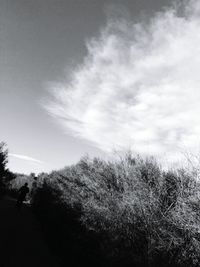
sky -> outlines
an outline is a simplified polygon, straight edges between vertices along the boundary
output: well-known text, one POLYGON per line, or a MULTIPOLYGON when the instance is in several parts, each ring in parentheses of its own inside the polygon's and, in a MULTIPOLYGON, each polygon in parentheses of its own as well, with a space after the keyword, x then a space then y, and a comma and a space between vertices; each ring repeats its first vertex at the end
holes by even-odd
POLYGON ((200 94, 200 77, 198 72, 200 68, 200 6, 199 1, 141 0, 24 0, 0 0, 0 140, 7 143, 9 151, 9 167, 12 171, 24 173, 50 171, 75 163, 84 155, 105 157, 114 150, 121 151, 129 149, 141 154, 152 155, 175 161, 183 150, 195 151, 199 146, 200 122, 200 108, 199 104, 200 94))

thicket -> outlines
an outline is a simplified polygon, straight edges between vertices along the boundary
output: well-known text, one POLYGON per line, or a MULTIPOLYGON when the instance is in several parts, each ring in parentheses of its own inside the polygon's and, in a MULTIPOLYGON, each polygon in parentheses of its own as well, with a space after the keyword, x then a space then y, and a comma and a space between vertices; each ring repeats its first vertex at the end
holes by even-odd
POLYGON ((144 159, 138 156, 134 156, 128 153, 124 158, 111 162, 96 158, 92 159, 86 157, 80 160, 77 164, 59 171, 55 171, 46 176, 34 196, 33 203, 33 208, 42 225, 51 248, 57 256, 61 266, 67 266, 70 261, 70 266, 80 266, 85 263, 89 266, 151 266, 155 267, 162 266, 192 267, 200 266, 200 218, 199 199, 200 185, 198 177, 198 171, 194 169, 182 169, 164 172, 153 158, 144 159))

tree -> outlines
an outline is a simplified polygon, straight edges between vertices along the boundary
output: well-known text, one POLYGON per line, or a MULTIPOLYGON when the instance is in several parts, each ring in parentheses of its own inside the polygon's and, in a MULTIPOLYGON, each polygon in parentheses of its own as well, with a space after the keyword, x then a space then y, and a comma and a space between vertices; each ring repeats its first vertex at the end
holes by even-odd
POLYGON ((8 170, 6 166, 8 162, 8 151, 5 143, 4 142, 0 142, 0 194, 1 194, 4 187, 4 183, 5 181, 6 175, 8 172, 8 170))

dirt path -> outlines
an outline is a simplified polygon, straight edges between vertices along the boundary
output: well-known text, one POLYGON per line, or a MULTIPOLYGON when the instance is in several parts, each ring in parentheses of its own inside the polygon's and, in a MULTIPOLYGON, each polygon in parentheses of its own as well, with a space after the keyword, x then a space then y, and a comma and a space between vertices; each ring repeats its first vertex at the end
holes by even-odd
POLYGON ((54 259, 50 253, 41 233, 39 225, 36 220, 29 207, 24 206, 21 212, 18 212, 15 207, 15 201, 11 199, 4 199, 0 201, 0 266, 3 267, 57 267, 54 259))

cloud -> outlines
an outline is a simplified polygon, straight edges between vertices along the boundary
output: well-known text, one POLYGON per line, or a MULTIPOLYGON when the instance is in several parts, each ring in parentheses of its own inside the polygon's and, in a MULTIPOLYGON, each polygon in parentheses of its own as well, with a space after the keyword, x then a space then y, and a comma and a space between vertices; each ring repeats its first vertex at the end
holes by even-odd
POLYGON ((167 155, 173 159, 181 149, 188 149, 192 150, 199 146, 200 128, 200 7, 199 1, 185 1, 182 6, 173 7, 154 15, 149 22, 141 22, 135 23, 131 21, 111 19, 98 38, 91 39, 87 44, 88 54, 83 63, 73 70, 65 82, 52 84, 50 91, 53 97, 44 106, 50 114, 60 121, 66 132, 91 142, 104 151, 112 151, 112 149, 132 149, 139 153, 152 154, 160 156, 167 155))
POLYGON ((40 164, 43 164, 43 162, 39 160, 25 155, 17 154, 9 153, 9 156, 19 159, 32 162, 40 164))

